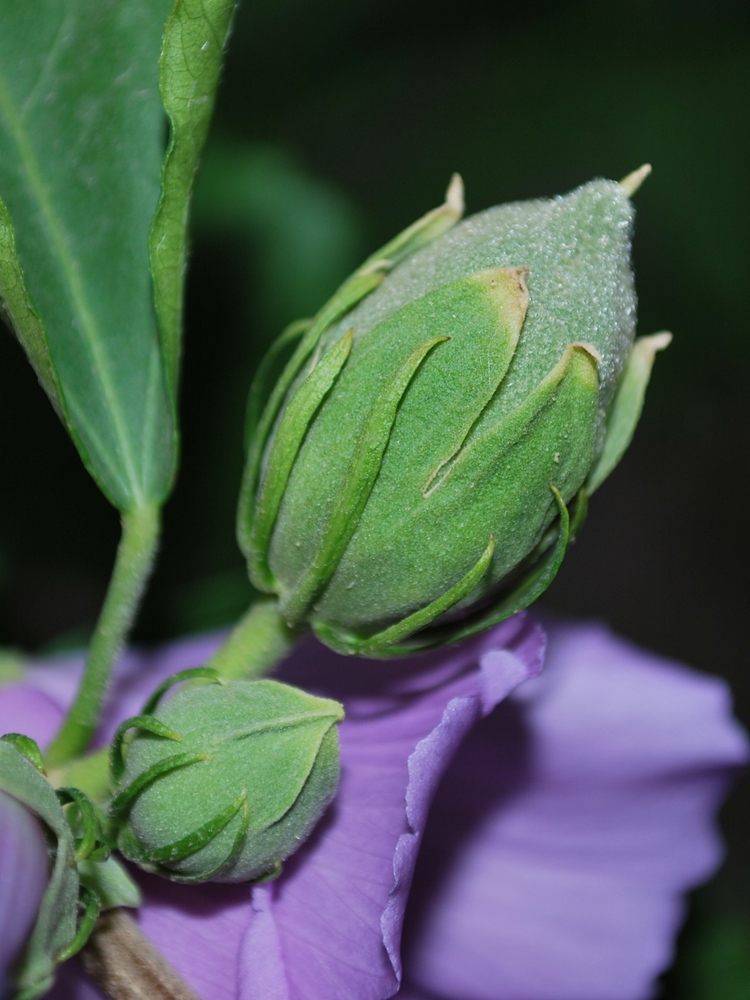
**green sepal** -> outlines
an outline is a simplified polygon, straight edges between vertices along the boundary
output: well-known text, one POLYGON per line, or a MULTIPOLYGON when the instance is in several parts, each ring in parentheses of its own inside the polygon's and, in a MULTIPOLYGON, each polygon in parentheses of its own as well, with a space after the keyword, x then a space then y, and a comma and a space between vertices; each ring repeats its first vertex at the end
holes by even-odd
POLYGON ((253 885, 262 885, 274 881, 279 878, 283 871, 283 863, 279 860, 277 860, 268 872, 253 879, 252 882, 253 885))
POLYGON ((369 656, 377 653, 385 647, 395 647, 414 633, 426 627, 471 593, 479 583, 489 567, 495 548, 495 539, 493 534, 485 550, 478 561, 464 577, 444 594, 426 607, 415 612, 396 624, 365 639, 358 640, 343 634, 339 637, 335 630, 325 624, 313 622, 313 627, 319 638, 337 651, 350 654, 369 656), (339 642, 339 646, 334 646, 333 642, 339 642))
POLYGON ((636 340, 630 352, 608 415, 603 446, 597 462, 588 478, 587 489, 589 496, 604 482, 620 461, 632 438, 640 416, 656 353, 666 348, 672 340, 672 333, 662 332, 636 340))
POLYGON ((163 345, 168 383, 173 406, 175 405, 180 355, 183 289, 187 252, 187 226, 190 197, 200 157, 207 135, 219 80, 224 50, 229 36, 237 0, 176 0, 166 21, 159 65, 159 90, 170 128, 169 143, 162 169, 160 197, 149 235, 150 261, 154 284, 154 297, 163 345))
MULTIPOLYGON (((246 802, 241 809, 242 820, 236 836, 227 854, 216 863, 213 868, 198 875, 189 875, 177 874, 171 869, 166 867, 162 868, 155 864, 152 869, 153 872, 180 884, 198 884, 213 880, 230 865, 241 849, 244 843, 249 823, 249 810, 246 802)), ((274 868, 266 878, 248 880, 255 885, 260 881, 270 880, 277 877, 281 870, 281 864, 279 861, 278 869, 274 868)), ((141 861, 141 865, 146 868, 146 862, 141 861)))
POLYGON ((375 252, 366 260, 360 269, 360 274, 375 269, 391 270, 404 259, 415 254, 421 248, 431 243, 453 227, 461 219, 464 209, 463 183, 459 174, 453 174, 446 193, 445 202, 440 206, 428 212, 375 252))
POLYGON ((254 438, 260 421, 265 401, 270 397, 273 387, 270 383, 273 372, 285 351, 303 337, 314 323, 312 318, 304 318, 291 322, 272 343, 265 354, 251 382, 246 408, 244 439, 245 449, 249 449, 254 438))
POLYGON ((402 643, 376 652, 375 657, 385 657, 411 655, 449 644, 460 642, 501 623, 527 607, 537 599, 553 581, 563 560, 570 538, 570 521, 567 508, 559 491, 550 484, 559 515, 559 521, 556 543, 544 559, 540 561, 516 588, 489 607, 452 626, 447 626, 441 630, 427 631, 410 643, 402 643))
POLYGON ((251 580, 258 589, 273 593, 275 581, 268 566, 267 549, 284 492, 296 458, 310 423, 324 398, 332 387, 348 358, 352 347, 353 331, 349 330, 324 355, 297 389, 285 409, 275 433, 266 465, 266 471, 255 503, 254 514, 247 554, 251 580))
POLYGON ((226 682, 218 671, 208 665, 180 671, 170 677, 157 687, 145 703, 140 714, 144 716, 152 714, 165 694, 176 684, 191 680, 206 679, 213 683, 222 684, 226 682))
POLYGON ((460 177, 455 174, 449 186, 444 205, 428 213, 378 250, 349 278, 340 287, 312 320, 274 387, 248 445, 248 452, 239 503, 237 532, 241 550, 246 551, 250 544, 249 536, 253 515, 254 497, 263 453, 277 416, 286 395, 308 359, 326 332, 381 284, 386 274, 401 261, 443 234, 459 220, 463 212, 463 189, 460 177))
POLYGON ((26 757, 9 742, 0 740, 0 788, 17 799, 44 822, 56 839, 53 865, 48 884, 38 912, 37 920, 25 950, 15 970, 15 984, 19 996, 30 1000, 43 994, 51 987, 58 958, 76 940, 79 881, 75 860, 75 845, 72 832, 53 788, 26 757))
POLYGON ((124 866, 116 857, 111 856, 105 860, 101 861, 86 860, 78 864, 78 871, 81 884, 94 894, 99 901, 102 910, 118 907, 138 908, 142 903, 141 891, 124 866))
MULTIPOLYGON (((574 344, 567 349, 562 358, 519 407, 498 424, 471 436, 439 480, 411 509, 401 511, 395 524, 385 524, 378 534, 367 535, 368 556, 379 543, 389 545, 389 535, 412 540, 414 564, 420 568, 417 583, 433 601, 439 593, 439 574, 456 573, 445 554, 451 545, 483 547, 490 532, 499 540, 489 569, 483 580, 483 589, 489 589, 537 547, 556 512, 548 489, 553 480, 567 499, 577 491, 588 470, 593 452, 598 401, 597 360, 586 345, 574 344), (453 524, 456 542, 447 530, 453 524)), ((365 631, 337 619, 330 586, 318 603, 315 618, 354 632, 365 631)), ((347 570, 362 549, 359 534, 346 553, 347 570)), ((394 569, 387 600, 391 600, 403 578, 394 569)), ((403 583, 404 604, 412 586, 411 577, 403 583)), ((333 583, 340 588, 347 577, 343 568, 333 583)), ((369 507, 363 520, 370 516, 369 532, 376 532, 369 507)))
POLYGON ((588 492, 584 485, 579 491, 576 498, 576 503, 573 515, 570 521, 569 538, 569 543, 574 541, 584 526, 588 516, 588 492))
POLYGON ((85 886, 80 886, 79 891, 79 904, 83 909, 83 915, 80 921, 73 941, 57 953, 56 960, 59 964, 66 961, 75 955, 84 947, 88 940, 101 911, 101 907, 98 897, 85 886))
POLYGON ((148 861, 153 862, 172 863, 182 861, 202 849, 225 829, 246 802, 247 796, 247 791, 243 790, 238 797, 223 810, 217 814, 210 820, 187 835, 169 844, 147 851, 145 856, 148 861))
POLYGON ((75 864, 83 861, 90 857, 97 848, 97 842, 100 838, 101 827, 93 805, 87 796, 77 788, 71 787, 62 787, 55 790, 58 800, 62 806, 72 804, 78 809, 78 815, 83 834, 80 838, 75 838, 75 864))
POLYGON ((559 516, 559 523, 557 541, 547 557, 508 595, 474 621, 459 629, 452 640, 458 642, 506 620, 530 605, 547 589, 554 579, 563 560, 569 540, 570 523, 568 511, 562 496, 554 485, 550 484, 559 516))
POLYGON ((115 784, 119 783, 125 768, 125 763, 123 751, 123 740, 130 729, 139 729, 170 740, 181 742, 181 736, 152 716, 144 714, 127 719, 118 727, 112 742, 110 752, 110 771, 115 784))
POLYGON ((171 871, 167 876, 183 884, 195 884, 213 879, 233 861, 243 847, 249 826, 250 813, 246 800, 240 810, 241 818, 239 827, 233 843, 226 855, 215 864, 213 869, 198 876, 176 876, 171 871))
POLYGON ((249 535, 254 510, 254 496, 265 446, 286 395, 325 332, 381 283, 384 276, 383 271, 364 275, 357 273, 345 282, 313 320, 275 384, 261 415, 248 449, 238 509, 237 535, 241 549, 245 551, 250 544, 249 535))
POLYGON ((360 432, 344 483, 333 504, 324 535, 307 569, 292 591, 282 596, 281 611, 291 624, 300 620, 315 597, 331 578, 352 536, 375 483, 401 400, 417 370, 430 351, 450 337, 438 336, 425 341, 415 348, 385 384, 368 415, 360 432))
POLYGON ((41 775, 46 775, 46 771, 43 756, 36 742, 26 735, 17 733, 8 733, 3 735, 0 739, 10 744, 32 764, 41 775))
POLYGON ((484 529, 463 546, 463 512, 473 520, 472 492, 453 502, 446 518, 456 526, 446 543, 435 540, 447 525, 431 515, 463 454, 480 432, 485 412, 506 380, 520 341, 528 304, 525 267, 485 269, 450 283, 400 308, 355 344, 350 360, 316 418, 290 478, 268 556, 281 593, 294 589, 313 559, 333 503, 344 487, 350 463, 355 463, 362 426, 386 383, 411 349, 418 349, 429 335, 450 336, 450 343, 430 357, 398 407, 397 432, 391 435, 378 472, 377 483, 357 522, 349 545, 311 618, 365 635, 388 626, 439 597, 465 574, 494 533, 495 500, 488 500, 484 529), (390 598, 394 581, 390 553, 405 561, 396 581, 405 583, 395 609, 390 598), (358 595, 360 585, 382 591, 382 610, 358 595), (351 620, 345 611, 356 604, 368 622, 351 620), (422 589, 420 583, 434 575, 434 588, 422 589), (441 548, 436 560, 427 555, 431 545, 441 548), (448 551, 461 547, 462 553, 446 557, 448 551))
POLYGON ((211 759, 211 755, 203 752, 189 752, 166 757, 156 762, 143 772, 115 796, 109 807, 110 814, 114 817, 118 817, 127 810, 139 793, 155 780, 176 770, 193 764, 207 761, 211 759))

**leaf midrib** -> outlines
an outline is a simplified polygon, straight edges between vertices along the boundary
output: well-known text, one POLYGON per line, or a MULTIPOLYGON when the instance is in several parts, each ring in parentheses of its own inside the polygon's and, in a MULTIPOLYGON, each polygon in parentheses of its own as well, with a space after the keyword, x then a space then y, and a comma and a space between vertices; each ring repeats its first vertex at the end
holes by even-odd
POLYGON ((67 281, 73 303, 80 321, 80 328, 98 374, 103 393, 121 449, 126 472, 137 501, 142 500, 140 485, 135 470, 129 437, 125 431, 125 425, 118 395, 114 390, 110 371, 101 347, 97 324, 91 311, 79 277, 75 260, 68 247, 64 229, 52 207, 47 189, 23 122, 17 113, 9 94, 4 76, 0 72, 0 109, 6 120, 10 134, 15 142, 32 194, 38 205, 41 219, 62 272, 67 281))

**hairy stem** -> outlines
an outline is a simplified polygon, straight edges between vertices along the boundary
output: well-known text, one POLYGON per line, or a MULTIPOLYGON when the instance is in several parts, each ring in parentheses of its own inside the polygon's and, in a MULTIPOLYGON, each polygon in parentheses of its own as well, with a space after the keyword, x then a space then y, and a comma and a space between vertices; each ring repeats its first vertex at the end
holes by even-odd
POLYGON ((281 616, 276 600, 261 600, 254 604, 239 621, 225 642, 217 651, 207 665, 214 668, 226 678, 233 680, 248 680, 263 676, 271 671, 291 650, 301 632, 289 628, 281 616))
POLYGON ((201 1000, 167 962, 126 911, 118 908, 107 911, 101 916, 87 944, 81 953, 82 962, 87 972, 105 994, 114 1000, 201 1000))
POLYGON ((124 513, 122 517, 122 535, 108 592, 90 644, 85 670, 74 701, 46 756, 48 765, 53 768, 60 767, 86 750, 97 727, 112 668, 132 623, 152 567, 159 537, 160 511, 156 505, 145 505, 124 513))

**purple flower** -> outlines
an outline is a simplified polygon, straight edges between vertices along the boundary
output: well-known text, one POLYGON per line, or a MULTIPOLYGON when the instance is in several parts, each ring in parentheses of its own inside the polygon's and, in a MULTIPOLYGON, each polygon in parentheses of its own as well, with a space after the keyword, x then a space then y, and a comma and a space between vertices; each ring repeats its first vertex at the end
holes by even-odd
POLYGON ((8 971, 18 956, 33 926, 46 884, 49 870, 48 851, 41 825, 31 813, 14 798, 0 791, 0 921, 0 996, 6 996, 8 988, 8 971))
MULTIPOLYGON (((311 640, 303 643, 278 674, 282 679, 344 701, 348 715, 341 727, 342 781, 337 801, 278 881, 264 886, 182 886, 143 876, 146 903, 140 913, 141 927, 204 1000, 379 1000, 397 993, 402 976, 400 940, 405 910, 407 919, 403 1000, 415 1000, 424 990, 454 1000, 570 1000, 648 997, 653 978, 669 963, 671 944, 682 914, 681 894, 713 871, 722 853, 712 819, 730 769, 747 759, 745 736, 732 720, 725 685, 634 649, 597 627, 554 628, 543 677, 539 677, 544 638, 529 618, 521 615, 468 644, 409 662, 371 663, 338 657, 311 640), (424 841, 408 912, 406 903, 423 834, 424 841)), ((103 738, 123 716, 136 713, 148 691, 167 675, 205 661, 216 639, 183 641, 155 655, 127 655, 120 666, 103 738)), ((41 741, 55 727, 39 721, 50 706, 65 704, 79 663, 30 668, 26 685, 4 690, 0 704, 14 715, 13 729, 36 718, 41 741)), ((83 1000, 96 996, 73 964, 63 972, 56 996, 83 1000)))

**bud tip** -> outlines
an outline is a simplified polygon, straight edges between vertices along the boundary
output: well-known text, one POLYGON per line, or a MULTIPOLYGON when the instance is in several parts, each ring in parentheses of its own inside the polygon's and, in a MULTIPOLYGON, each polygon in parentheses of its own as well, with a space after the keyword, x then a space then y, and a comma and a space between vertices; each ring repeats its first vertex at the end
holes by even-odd
POLYGON ((652 171, 652 164, 646 163, 636 170, 630 173, 619 182, 628 197, 632 197, 639 189, 644 181, 652 171))
POLYGON ((464 186, 460 174, 454 172, 446 192, 445 201, 446 206, 456 214, 457 218, 461 218, 464 212, 465 207, 464 196, 464 186))
POLYGON ((648 338, 654 351, 657 352, 663 350, 669 346, 673 338, 672 332, 664 331, 652 335, 648 338))
POLYGON ((570 347, 583 349, 585 351, 591 356, 599 366, 602 362, 602 356, 599 350, 592 343, 586 342, 574 342, 570 347))

